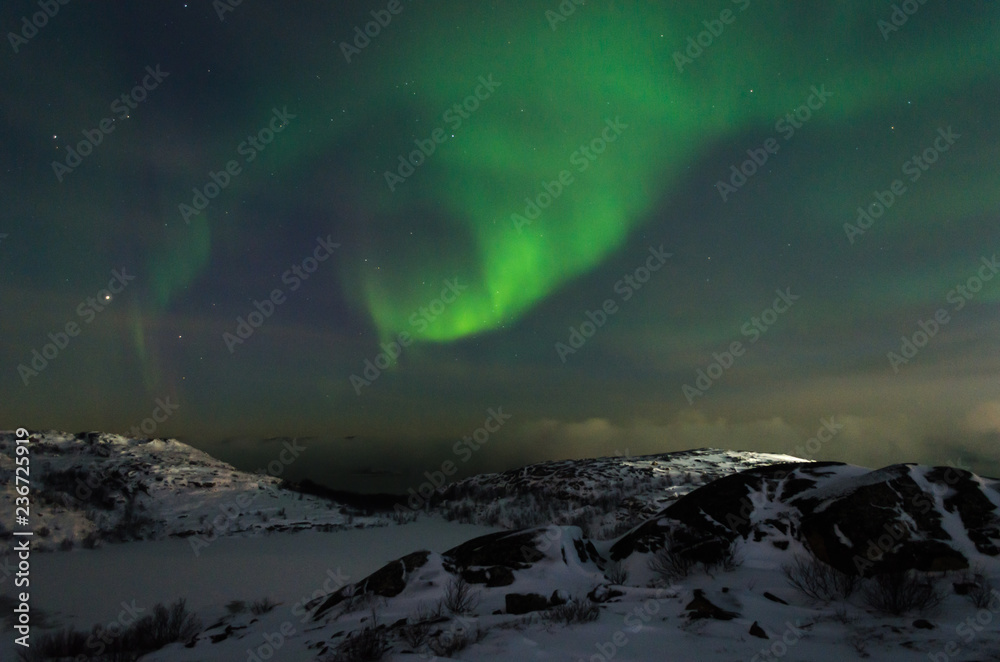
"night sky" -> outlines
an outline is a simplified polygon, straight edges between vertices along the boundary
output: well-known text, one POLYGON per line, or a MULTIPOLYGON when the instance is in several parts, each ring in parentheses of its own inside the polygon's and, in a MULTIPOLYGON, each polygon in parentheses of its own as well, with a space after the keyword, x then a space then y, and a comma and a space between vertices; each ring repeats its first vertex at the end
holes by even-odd
POLYGON ((1000 476, 1000 310, 1000 7, 988 1, 830 3, 566 1, 507 3, 425 2, 67 2, 3 2, 2 133, 0 140, 0 426, 174 436, 251 470, 277 457, 282 436, 306 438, 307 453, 287 473, 366 490, 396 489, 451 459, 467 474, 544 459, 658 452, 705 446, 770 451, 877 466, 904 461, 957 465, 1000 476))

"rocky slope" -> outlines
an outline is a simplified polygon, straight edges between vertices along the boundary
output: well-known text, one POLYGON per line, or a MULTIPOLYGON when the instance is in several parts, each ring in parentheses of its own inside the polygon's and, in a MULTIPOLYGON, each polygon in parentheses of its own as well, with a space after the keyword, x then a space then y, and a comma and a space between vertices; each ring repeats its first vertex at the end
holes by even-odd
MULTIPOLYGON (((76 434, 50 431, 31 434, 31 525, 36 534, 36 549, 47 550, 112 541, 161 538, 169 536, 216 536, 319 527, 328 528, 387 524, 387 518, 364 517, 326 499, 281 489, 278 476, 245 473, 188 445, 172 439, 131 439, 120 435, 88 432, 76 434)), ((14 433, 0 433, 0 535, 14 529, 14 433)), ((284 457, 291 459, 297 449, 291 441, 284 457)))
MULTIPOLYGON (((654 631, 661 647, 666 640, 693 659, 768 659, 803 641, 799 659, 830 659, 845 654, 866 657, 877 649, 876 659, 926 659, 927 654, 955 650, 963 619, 991 618, 1000 611, 1000 517, 1000 482, 946 467, 895 465, 874 471, 841 463, 797 463, 760 466, 717 479, 685 494, 617 539, 604 541, 589 539, 575 526, 536 527, 479 537, 440 554, 416 550, 361 580, 338 588, 304 606, 299 644, 317 659, 352 659, 362 648, 377 644, 401 658, 461 653, 462 659, 517 659, 519 643, 540 628, 589 623, 597 652, 608 659, 641 632, 654 631), (692 632, 712 638, 713 647, 687 638, 692 632)), ((253 640, 259 633, 252 623, 220 623, 194 646, 192 660, 213 650, 205 641, 253 640)), ((997 650, 998 635, 979 630, 964 643, 979 651, 997 650)), ((656 648, 631 650, 628 659, 652 659, 656 648)), ((553 659, 576 659, 587 654, 582 651, 553 659)), ((562 489, 580 492, 576 481, 562 489)), ((572 650, 576 634, 562 644, 572 650)))

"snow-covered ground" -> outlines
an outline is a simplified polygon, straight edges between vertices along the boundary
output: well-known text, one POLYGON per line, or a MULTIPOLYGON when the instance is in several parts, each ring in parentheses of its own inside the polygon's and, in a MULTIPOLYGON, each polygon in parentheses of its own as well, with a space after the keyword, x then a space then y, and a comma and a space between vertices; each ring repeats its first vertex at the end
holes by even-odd
MULTIPOLYGON (((247 538, 235 537, 220 538, 195 556, 188 539, 171 539, 106 545, 98 549, 36 554, 32 557, 32 606, 51 615, 53 622, 82 629, 114 619, 122 608, 121 601, 148 607, 182 598, 208 622, 225 614, 224 605, 231 600, 253 601, 264 597, 290 605, 303 598, 308 598, 329 579, 328 571, 342 580, 355 582, 393 560, 420 548, 441 552, 469 539, 498 529, 446 522, 438 518, 421 518, 412 524, 331 532, 270 533, 247 538)), ((11 587, 9 578, 0 592, 7 594, 11 587)))
MULTIPOLYGON (((945 542, 984 574, 980 584, 1000 586, 997 482, 963 474, 899 465, 875 472, 846 465, 803 464, 787 456, 704 449, 656 456, 554 462, 464 480, 413 522, 402 524, 388 515, 365 515, 326 500, 281 489, 276 478, 242 473, 177 441, 47 433, 39 439, 35 478, 51 500, 37 508, 40 523, 50 529, 31 558, 32 636, 64 626, 88 632, 92 626, 125 622, 183 597, 204 625, 191 648, 175 643, 142 658, 147 662, 327 661, 346 640, 376 623, 390 650, 383 659, 430 659, 447 647, 452 660, 548 661, 671 660, 710 662, 781 660, 1000 660, 1000 591, 978 607, 956 588, 972 577, 963 569, 928 573, 942 597, 942 604, 891 616, 874 610, 861 589, 845 599, 817 600, 790 586, 782 567, 813 555, 797 527, 810 525, 811 544, 860 551, 866 541, 858 520, 890 516, 906 523, 915 542, 945 542), (668 581, 652 572, 647 561, 679 525, 711 528, 739 511, 743 493, 749 498, 744 531, 734 537, 737 563, 727 569, 697 567, 668 581), (458 577, 478 575, 469 585, 475 603, 453 614, 445 599, 458 577), (142 526, 125 529, 149 539, 115 543, 124 517, 142 513, 142 526), (569 599, 593 620, 561 622, 558 604, 569 599), (265 598, 277 604, 264 614, 226 607, 234 601, 252 602, 265 598), (105 481, 63 502, 60 496, 93 474, 105 481), (543 602, 522 612, 511 599, 543 602), (460 511, 477 525, 444 520, 460 511), (538 528, 510 532, 517 522, 541 523, 538 528), (98 542, 93 550, 79 546, 82 534, 98 542), (825 512, 855 508, 829 523, 825 512), (629 576, 613 576, 614 558, 629 576), (73 540, 73 550, 58 549, 62 540, 73 540), (880 503, 864 505, 869 493, 880 503)), ((6 606, 15 595, 12 554, 8 545, 0 572, 0 595, 6 606)), ((0 434, 0 472, 11 475, 10 435, 0 434)), ((16 659, 8 615, 0 659, 16 659)), ((0 507, 13 506, 13 491, 4 485, 0 507)))
MULTIPOLYGON (((386 525, 388 517, 368 516, 318 497, 280 488, 281 480, 274 475, 246 473, 176 440, 132 439, 120 435, 91 433, 74 434, 52 431, 33 435, 31 449, 32 529, 36 531, 35 548, 56 549, 61 544, 81 545, 110 540, 157 539, 169 536, 192 535, 207 539, 253 531, 319 528, 323 530, 386 525)), ((0 532, 14 529, 14 433, 0 433, 0 532)), ((293 440, 287 442, 273 464, 279 469, 297 460, 300 451, 293 440)))
MULTIPOLYGON (((976 609, 963 597, 951 594, 940 607, 926 613, 891 616, 875 613, 858 597, 826 604, 807 598, 789 586, 779 568, 789 558, 778 550, 767 554, 756 548, 734 572, 697 573, 666 587, 616 586, 621 595, 601 604, 595 622, 568 624, 557 622, 544 612, 515 616, 499 613, 502 607, 495 594, 479 605, 474 616, 454 616, 445 611, 445 620, 430 629, 445 641, 481 630, 483 638, 452 654, 451 659, 473 661, 677 660, 683 662, 755 662, 778 659, 801 662, 821 662, 863 658, 891 662, 934 660, 1000 660, 999 601, 984 609, 976 609), (714 606, 737 614, 730 620, 692 618, 697 589, 714 606), (951 657, 927 657, 948 650, 959 654, 951 657), (764 593, 789 602, 783 605, 764 593)), ((236 661, 262 659, 274 649, 274 659, 302 662, 316 659, 319 644, 344 640, 340 633, 370 625, 371 611, 364 606, 340 614, 336 608, 318 620, 286 603, 261 616, 240 615, 226 621, 236 634, 226 638, 222 627, 213 630, 225 638, 217 644, 200 644, 191 650, 176 644, 146 657, 147 662, 236 661), (284 627, 289 636, 278 636, 284 627)), ((409 588, 397 599, 374 602, 379 623, 384 625, 432 611, 445 575, 434 557, 415 577, 428 586, 409 588)), ((600 581, 600 573, 580 562, 558 569, 559 546, 550 555, 555 563, 542 575, 504 588, 548 595, 554 582, 575 598, 592 581, 600 581)), ((405 660, 434 659, 431 649, 421 647, 408 654, 406 643, 393 638, 396 649, 384 659, 405 660)), ((941 577, 943 587, 950 579, 941 577)))

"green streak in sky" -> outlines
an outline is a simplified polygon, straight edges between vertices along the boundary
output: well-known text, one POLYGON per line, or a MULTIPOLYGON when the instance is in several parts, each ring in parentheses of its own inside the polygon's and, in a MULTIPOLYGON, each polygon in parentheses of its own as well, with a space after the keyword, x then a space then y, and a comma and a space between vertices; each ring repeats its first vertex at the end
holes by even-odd
MULTIPOLYGON (((997 62, 997 28, 975 20, 951 29, 947 41, 915 23, 886 44, 875 24, 882 14, 832 8, 774 10, 748 3, 668 10, 644 3, 617 11, 597 2, 579 9, 553 32, 542 14, 527 16, 521 7, 480 21, 450 16, 448 10, 424 11, 415 5, 397 19, 400 27, 351 64, 367 86, 357 115, 368 124, 376 117, 386 130, 363 160, 371 176, 358 185, 377 190, 370 201, 385 257, 377 269, 361 267, 364 300, 383 339, 404 331, 424 340, 447 341, 508 325, 562 285, 595 267, 624 241, 670 193, 685 168, 708 145, 745 131, 773 135, 775 121, 807 100, 812 86, 825 86, 833 94, 811 122, 842 125, 916 94, 943 93, 986 75, 997 62), (733 8, 735 19, 705 52, 678 72, 673 55, 725 7, 733 8), (452 135, 391 193, 383 176, 438 126, 452 135), (438 297, 443 280, 458 277, 469 288, 421 333, 415 331, 410 317, 438 297), (501 85, 456 127, 449 127, 441 113, 473 93, 478 76, 491 76, 501 85), (534 221, 524 224, 526 198, 534 199, 565 170, 574 178, 534 221), (596 159, 573 158, 616 117, 628 127, 596 159), (956 59, 943 44, 964 40, 982 45, 978 58, 956 59), (428 215, 440 217, 432 232, 420 226, 428 215)), ((706 205, 719 203, 706 194, 706 205)))
MULTIPOLYGON (((886 41, 876 23, 891 14, 891 3, 781 6, 744 0, 711 4, 590 2, 552 28, 543 8, 478 6, 466 3, 410 4, 348 64, 337 42, 325 53, 301 52, 307 67, 326 70, 311 97, 299 80, 288 95, 269 87, 239 124, 256 128, 262 111, 284 96, 301 119, 261 157, 268 167, 250 168, 225 192, 231 198, 255 194, 271 170, 296 170, 305 178, 330 169, 330 155, 338 156, 329 184, 337 200, 350 200, 338 222, 358 218, 358 244, 341 265, 346 292, 369 312, 382 340, 406 331, 421 340, 447 342, 511 325, 555 291, 599 265, 658 209, 667 209, 687 168, 723 145, 733 145, 734 163, 761 139, 775 135, 775 122, 807 100, 814 85, 833 93, 809 124, 850 134, 853 125, 902 106, 907 101, 940 97, 992 79, 1000 62, 1000 22, 956 6, 945 23, 928 5, 886 41), (449 137, 391 192, 384 175, 440 127, 449 137), (675 56, 726 8, 734 18, 703 52, 678 70, 675 56), (456 279, 468 288, 424 329, 412 324, 414 314, 436 302, 447 279, 456 279), (524 224, 526 199, 535 199, 566 170, 573 178, 531 224, 524 224), (573 159, 580 147, 599 137, 610 119, 628 125, 596 159, 573 159), (483 76, 500 84, 458 123, 444 113, 473 94, 483 76), (969 53, 954 53, 954 44, 970 44, 969 53)), ((192 230, 183 250, 168 249, 152 267, 156 298, 162 307, 206 265, 210 242, 207 225, 192 230)), ((967 213, 985 210, 996 195, 968 197, 962 205, 967 213)), ((926 211, 908 220, 909 226, 934 223, 937 217, 926 211)), ((832 207, 843 203, 842 190, 820 191, 832 207)), ((705 205, 719 206, 718 194, 706 186, 705 205)), ((670 250, 668 236, 649 240, 670 250)), ((336 39, 351 39, 351 26, 345 26, 336 39)), ((220 153, 220 163, 232 152, 228 143, 220 153)), ((816 234, 829 234, 829 226, 815 226, 816 234)))
POLYGON ((208 263, 211 249, 211 237, 210 226, 205 214, 192 218, 190 225, 179 227, 164 243, 164 247, 150 265, 150 278, 156 304, 161 309, 165 308, 178 291, 185 289, 197 278, 208 263))
POLYGON ((209 262, 211 247, 211 229, 206 213, 192 219, 190 225, 178 226, 161 244, 158 254, 150 261, 148 274, 154 301, 142 311, 137 307, 130 312, 129 324, 134 350, 141 364, 143 383, 149 389, 153 389, 160 379, 160 372, 156 351, 150 351, 146 337, 146 324, 156 319, 169 305, 179 292, 186 290, 201 274, 209 262))

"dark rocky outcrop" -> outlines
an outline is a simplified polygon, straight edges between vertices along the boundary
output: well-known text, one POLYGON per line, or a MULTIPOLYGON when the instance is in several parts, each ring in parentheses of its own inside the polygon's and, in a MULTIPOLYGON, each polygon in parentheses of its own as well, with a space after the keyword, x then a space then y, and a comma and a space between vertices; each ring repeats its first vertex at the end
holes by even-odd
POLYGON ((471 584, 480 584, 490 587, 497 587, 506 586, 512 584, 515 578, 512 569, 506 566, 493 566, 486 568, 475 568, 471 569, 467 568, 462 570, 461 574, 464 579, 471 584))
POLYGON ((502 566, 514 570, 527 568, 545 556, 539 548, 537 540, 541 530, 536 528, 523 531, 494 533, 479 537, 461 544, 445 552, 443 556, 458 568, 502 566))
POLYGON ((524 614, 537 611, 542 611, 566 602, 558 596, 558 591, 548 598, 536 593, 508 593, 505 597, 505 610, 507 614, 516 615, 524 614))
MULTIPOLYGON (((873 471, 836 462, 774 464, 725 476, 674 501, 612 544, 607 555, 611 561, 632 561, 631 570, 649 558, 629 559, 634 555, 650 555, 667 548, 681 567, 701 565, 713 571, 733 561, 734 545, 765 544, 783 550, 803 545, 818 561, 850 575, 886 575, 906 570, 941 571, 968 568, 967 552, 1000 554, 1000 520, 997 515, 997 482, 957 469, 900 464, 873 471)), ((602 571, 608 565, 593 542, 582 536, 579 527, 534 528, 489 534, 462 543, 434 558, 445 575, 424 585, 442 587, 459 575, 488 595, 490 589, 515 586, 520 579, 551 581, 556 589, 555 576, 575 582, 573 593, 600 603, 619 598, 623 594, 606 584, 602 571)), ((402 593, 415 570, 428 564, 429 552, 417 552, 389 564, 363 580, 308 605, 317 619, 344 600, 367 594, 390 598, 402 593)), ((557 592, 548 597, 542 593, 499 592, 508 614, 522 614, 551 608, 565 598, 557 592)), ((716 605, 699 588, 685 608, 691 619, 731 620, 740 614, 716 605)), ((764 597, 776 603, 788 604, 777 596, 766 592, 764 597)), ((752 636, 769 636, 756 622, 752 636)), ((957 593, 968 587, 956 584, 957 593)))
POLYGON ((761 542, 768 540, 778 549, 787 549, 791 540, 800 540, 818 559, 844 573, 867 576, 908 569, 923 571, 959 570, 969 566, 963 552, 971 542, 980 553, 1000 555, 1000 522, 996 510, 996 487, 966 471, 941 467, 929 469, 903 463, 870 472, 838 462, 799 464, 774 464, 723 477, 681 498, 617 541, 610 549, 610 559, 619 560, 668 547, 694 561, 711 563, 734 540, 761 542), (953 541, 941 522, 945 513, 958 513, 966 530, 969 541, 953 541), (762 517, 762 508, 778 514, 762 517))
POLYGON ((713 619, 726 621, 739 617, 739 613, 723 609, 714 604, 705 597, 703 589, 695 589, 692 601, 685 606, 685 610, 689 612, 689 618, 693 620, 709 618, 713 619))
POLYGON ((430 552, 426 551, 418 551, 405 556, 384 566, 375 572, 355 584, 348 585, 329 595, 319 603, 314 614, 314 619, 318 619, 332 608, 349 598, 367 594, 390 598, 396 596, 404 590, 407 584, 408 575, 417 569, 424 566, 427 562, 430 552))
POLYGON ((993 540, 1000 539, 1000 522, 995 505, 984 493, 984 489, 989 489, 995 494, 997 490, 981 485, 971 472, 961 469, 949 467, 935 467, 925 475, 927 480, 952 492, 942 500, 946 510, 958 513, 968 533, 970 539, 981 553, 993 556, 1000 554, 1000 548, 993 540))
POLYGON ((910 465, 889 466, 876 473, 885 479, 858 486, 831 499, 807 497, 794 501, 801 514, 800 529, 803 540, 818 559, 848 574, 870 575, 907 569, 926 571, 941 571, 967 568, 968 563, 963 554, 949 544, 951 537, 942 526, 942 516, 935 504, 935 495, 922 487, 914 477, 910 465))
MULTIPOLYGON (((612 560, 618 560, 636 553, 654 552, 662 547, 669 534, 673 532, 686 539, 682 544, 688 547, 703 547, 709 555, 715 546, 722 546, 738 538, 747 539, 756 530, 751 517, 756 507, 750 496, 756 492, 770 492, 773 498, 784 499, 790 494, 795 495, 816 485, 816 479, 803 475, 798 475, 795 471, 805 468, 813 471, 830 466, 842 466, 841 463, 824 462, 820 463, 784 463, 755 468, 736 474, 723 477, 693 491, 665 508, 653 518, 619 540, 610 550, 612 560)), ((778 520, 762 523, 785 534, 792 533, 790 523, 778 520)), ((754 535, 758 540, 765 536, 762 529, 760 535, 754 535)))

